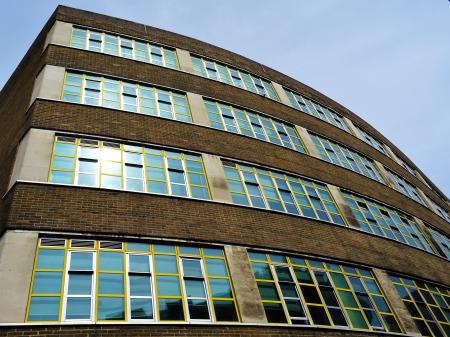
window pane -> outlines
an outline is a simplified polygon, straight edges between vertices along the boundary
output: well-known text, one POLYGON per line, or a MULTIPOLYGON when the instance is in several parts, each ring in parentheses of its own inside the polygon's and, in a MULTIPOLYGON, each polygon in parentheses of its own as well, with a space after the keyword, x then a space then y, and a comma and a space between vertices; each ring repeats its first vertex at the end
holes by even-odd
MULTIPOLYGON (((142 272, 149 273, 150 271, 149 260, 149 256, 147 255, 129 255, 129 264, 130 262, 129 270, 132 272, 142 272)), ((133 246, 131 248, 129 243, 128 245, 128 249, 133 249, 138 248, 140 247, 133 246)), ((148 251, 148 245, 142 245, 144 246, 143 247, 139 249, 144 249, 145 251, 145 247, 148 251)))
POLYGON ((159 273, 177 273, 178 271, 177 265, 176 256, 158 255, 155 256, 156 272, 159 273))
POLYGON ((91 294, 92 282, 92 274, 88 273, 69 273, 69 279, 68 294, 85 295, 91 294))
POLYGON ((105 188, 118 189, 122 189, 122 178, 120 177, 114 176, 110 176, 102 175, 102 187, 105 188))
POLYGON ((121 295, 124 293, 123 276, 122 274, 111 274, 99 273, 98 278, 98 294, 114 294, 121 295))
POLYGON ((300 285, 301 290, 305 300, 308 303, 315 303, 320 304, 322 303, 318 293, 316 287, 312 286, 300 285))
POLYGON ((32 297, 31 299, 29 311, 28 316, 28 321, 56 321, 59 317, 60 297, 32 297))
POLYGON ((205 292, 204 286, 204 282, 201 280, 187 279, 189 280, 185 280, 186 292, 186 296, 189 297, 195 297, 204 298, 206 297, 205 292))
POLYGON ((130 284, 130 295, 133 296, 150 296, 152 295, 151 290, 151 283, 150 276, 142 275, 131 275, 129 276, 130 284))
POLYGON ((159 297, 160 296, 181 296, 179 280, 178 276, 158 276, 156 277, 157 283, 157 288, 159 297))
POLYGON ((192 276, 201 277, 202 275, 200 260, 183 259, 182 261, 183 267, 184 276, 192 276))
POLYGON ((366 323, 362 314, 360 311, 352 310, 347 310, 347 313, 354 328, 364 329, 368 329, 367 323, 366 323))
POLYGON ((223 298, 232 298, 231 286, 230 285, 229 281, 226 279, 209 279, 212 296, 212 297, 223 298))
POLYGON ((160 320, 184 320, 183 306, 182 303, 181 299, 173 299, 159 298, 158 302, 159 308, 159 316, 160 320))
POLYGON ((99 266, 99 270, 116 271, 123 271, 123 253, 115 252, 108 252, 102 251, 98 254, 100 254, 99 258, 100 262, 99 266))
POLYGON ((75 154, 76 145, 74 144, 58 143, 57 142, 55 146, 54 153, 55 155, 68 156, 73 157, 75 154))
POLYGON ((267 319, 269 323, 287 323, 287 321, 282 305, 279 303, 270 303, 264 302, 266 303, 263 303, 267 319))
POLYGON ((91 317, 91 299, 89 298, 68 298, 67 300, 66 319, 90 319, 91 317))
POLYGON ((72 170, 74 166, 74 158, 59 157, 55 156, 53 160, 52 168, 55 169, 72 170))
POLYGON ((67 184, 72 184, 72 172, 54 171, 51 172, 50 181, 54 183, 67 184))
POLYGON ((313 322, 316 325, 331 325, 329 320, 326 314, 326 312, 324 308, 320 306, 308 306, 309 311, 313 322))
POLYGON ((34 283, 32 293, 35 294, 57 294, 61 293, 62 272, 35 272, 34 279, 34 283))
POLYGON ((152 299, 147 299, 135 298, 130 300, 131 308, 131 318, 134 319, 153 319, 153 308, 152 299))
POLYGON ((64 256, 65 252, 64 250, 46 249, 39 249, 37 262, 36 269, 64 269, 64 256))
POLYGON ((209 312, 206 300, 190 299, 188 301, 189 315, 191 319, 210 319, 209 312))
POLYGON ((348 325, 345 318, 343 313, 340 309, 334 308, 330 308, 328 309, 334 325, 341 326, 348 326, 348 325))
POLYGON ((263 282, 257 282, 259 290, 262 300, 279 300, 278 294, 275 286, 273 283, 263 282))
POLYGON ((93 254, 89 252, 72 252, 71 255, 70 270, 92 270, 92 256, 93 254))
POLYGON ((98 297, 98 320, 125 320, 124 303, 124 298, 98 297))
POLYGON ((224 260, 220 259, 207 259, 206 262, 207 274, 210 276, 228 276, 224 260))

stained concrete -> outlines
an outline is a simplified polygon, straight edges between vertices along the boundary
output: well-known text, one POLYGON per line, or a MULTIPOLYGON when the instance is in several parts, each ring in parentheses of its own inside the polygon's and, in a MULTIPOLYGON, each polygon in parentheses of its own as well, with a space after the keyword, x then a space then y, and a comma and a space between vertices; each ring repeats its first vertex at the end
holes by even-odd
POLYGON ((187 97, 192 117, 194 123, 197 124, 205 126, 210 126, 210 122, 207 113, 205 105, 202 96, 194 93, 187 92, 187 97))
POLYGON ((38 98, 56 100, 60 100, 64 83, 65 69, 64 67, 53 66, 51 65, 45 65, 42 69, 36 78, 34 85, 33 90, 30 101, 29 106, 31 106, 37 97, 38 98))
POLYGON ((228 188, 225 175, 221 161, 220 157, 208 154, 202 154, 203 161, 208 182, 210 190, 212 196, 212 200, 221 202, 232 203, 232 198, 228 188))

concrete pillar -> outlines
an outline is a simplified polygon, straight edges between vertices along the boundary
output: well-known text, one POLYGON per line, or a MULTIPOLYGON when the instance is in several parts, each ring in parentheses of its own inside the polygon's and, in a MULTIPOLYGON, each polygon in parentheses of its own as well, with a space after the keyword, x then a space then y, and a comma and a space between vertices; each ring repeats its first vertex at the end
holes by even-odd
POLYGON ((210 123, 205 105, 203 99, 204 98, 200 95, 188 92, 187 97, 189 105, 193 120, 194 123, 197 124, 210 127, 210 123))
POLYGON ((226 179, 220 157, 214 155, 206 154, 202 154, 203 161, 208 182, 213 202, 214 201, 218 201, 228 203, 232 203, 232 198, 227 185, 226 179))
POLYGON ((420 188, 416 187, 416 189, 420 197, 423 201, 425 206, 427 207, 434 212, 437 213, 437 212, 435 209, 433 204, 428 197, 420 188))
POLYGON ((42 69, 36 78, 34 84, 33 90, 30 101, 29 106, 31 106, 35 100, 35 99, 39 98, 55 100, 61 100, 61 95, 63 87, 64 81, 65 72, 65 68, 51 65, 45 65, 42 69))
POLYGON ((38 237, 38 233, 14 231, 6 231, 0 239, 0 297, 2 301, 0 312, 0 323, 23 323, 25 320, 26 311, 31 280, 38 237))
POLYGON ((428 188, 433 189, 420 173, 416 170, 415 171, 415 176, 428 187, 428 188))
POLYGON ((189 51, 176 48, 176 52, 178 60, 180 67, 181 70, 190 73, 194 73, 194 69, 189 51))
POLYGON ((401 164, 397 156, 392 150, 390 147, 384 144, 383 145, 386 150, 386 151, 391 159, 392 159, 400 165, 401 165, 401 164))
POLYGON ((52 27, 49 31, 46 38, 42 52, 46 49, 49 44, 59 45, 66 46, 70 46, 70 43, 72 31, 72 24, 60 21, 56 21, 52 27))
POLYGON ((280 102, 286 105, 291 106, 292 106, 288 97, 285 91, 281 85, 277 83, 272 81, 271 83, 277 94, 280 99, 280 102))
POLYGON ((350 132, 358 138, 364 141, 360 133, 355 126, 351 120, 344 116, 343 117, 343 118, 346 124, 348 125, 350 132))
POLYGON ((383 165, 379 162, 375 160, 373 160, 373 162, 375 166, 378 170, 380 174, 386 183, 386 185, 396 190, 395 184, 390 177, 389 173, 387 171, 383 165))
POLYGON ((319 159, 323 159, 322 158, 310 135, 306 129, 300 126, 296 125, 295 126, 296 130, 303 142, 309 155, 310 155, 319 159))
POLYGON ((333 185, 327 184, 327 188, 328 188, 332 196, 338 207, 345 219, 348 225, 353 228, 360 229, 360 226, 356 218, 355 218, 351 209, 348 205, 339 187, 333 185))
POLYGON ((267 323, 267 320, 255 278, 249 261, 246 249, 242 247, 230 246, 225 246, 225 253, 235 293, 236 301, 239 308, 242 323, 267 323))
POLYGON ((421 336, 421 335, 407 309, 399 295, 394 285, 390 280, 386 271, 374 268, 372 270, 382 290, 394 313, 398 319, 399 323, 404 331, 408 336, 421 336))
POLYGON ((36 129, 30 129, 21 141, 19 145, 15 161, 8 188, 9 189, 14 185, 16 181, 48 182, 48 176, 55 133, 51 131, 36 129))

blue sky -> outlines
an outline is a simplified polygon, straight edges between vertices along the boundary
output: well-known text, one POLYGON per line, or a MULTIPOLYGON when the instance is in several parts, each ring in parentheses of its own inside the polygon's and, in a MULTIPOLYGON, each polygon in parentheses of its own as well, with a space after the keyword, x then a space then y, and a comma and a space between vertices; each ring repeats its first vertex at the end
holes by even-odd
POLYGON ((238 53, 278 70, 318 90, 342 104, 366 120, 395 144, 429 176, 446 195, 450 195, 450 3, 446 0, 282 0, 277 1, 263 0, 189 0, 147 0, 119 1, 115 0, 39 1, 14 0, 3 3, 0 15, 0 28, 3 48, 0 57, 0 88, 5 83, 58 3, 102 13, 143 23, 196 38, 238 53))

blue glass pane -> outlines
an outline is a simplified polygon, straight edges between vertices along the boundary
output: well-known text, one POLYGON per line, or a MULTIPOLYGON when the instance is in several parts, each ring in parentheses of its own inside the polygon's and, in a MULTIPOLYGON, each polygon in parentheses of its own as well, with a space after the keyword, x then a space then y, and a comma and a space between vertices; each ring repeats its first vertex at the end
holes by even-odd
POLYGON ((207 259, 206 262, 207 274, 210 276, 227 276, 227 272, 224 260, 220 259, 207 259))
POLYGON ((203 252, 205 256, 211 256, 222 257, 223 255, 223 251, 222 249, 214 248, 203 248, 203 252))
POLYGON ((148 255, 130 255, 129 258, 129 264, 130 262, 129 270, 132 272, 143 272, 148 273, 150 272, 149 257, 148 255))
POLYGON ((69 273, 69 280, 68 293, 72 295, 86 295, 91 294, 92 288, 92 274, 88 273, 69 273))
POLYGON ((57 321, 59 317, 60 297, 32 297, 31 299, 29 311, 28 316, 28 321, 57 321))
POLYGON ((38 253, 38 257, 36 267, 36 269, 64 269, 64 256, 65 252, 64 250, 46 249, 41 248, 38 253))
POLYGON ((153 300, 144 298, 145 299, 138 298, 136 299, 132 299, 130 300, 131 308, 131 318, 134 319, 153 319, 153 308, 152 301, 153 300))
POLYGON ((99 273, 98 280, 98 294, 114 294, 121 295, 124 293, 123 276, 122 274, 111 274, 99 273))
POLYGON ((101 251, 100 254, 99 258, 100 262, 99 266, 99 270, 118 271, 122 271, 123 269, 123 253, 117 252, 109 252, 101 251))
POLYGON ((200 251, 199 248, 195 247, 180 246, 179 249, 180 254, 193 255, 200 255, 200 251))
POLYGON ((212 296, 212 297, 223 298, 232 298, 232 294, 230 284, 228 280, 226 279, 209 279, 212 296))
POLYGON ((59 169, 68 170, 72 170, 74 165, 74 158, 60 157, 55 156, 53 160, 53 169, 59 169))
POLYGON ((172 195, 177 196, 187 196, 187 193, 185 185, 183 185, 171 184, 172 194, 172 195))
POLYGON ((195 186, 191 186, 191 190, 192 196, 193 198, 204 199, 209 199, 209 196, 208 189, 206 188, 195 186))
POLYGON ((150 181, 147 181, 147 192, 152 193, 163 194, 167 194, 167 186, 166 182, 162 182, 152 181, 148 180, 150 181))
POLYGON ((187 297, 196 297, 203 298, 207 297, 205 295, 204 284, 202 280, 191 279, 187 279, 186 281, 185 279, 186 293, 187 297))
POLYGON ((35 272, 33 288, 32 293, 35 294, 57 294, 61 293, 62 273, 60 272, 35 272))
POLYGON ((176 256, 160 255, 156 255, 155 258, 156 272, 159 273, 176 273, 178 272, 177 265, 176 256))
POLYGON ((76 145, 75 144, 57 143, 55 146, 54 154, 57 155, 68 156, 72 156, 72 158, 75 154, 76 145))
POLYGON ((157 279, 157 285, 158 295, 161 296, 180 296, 181 294, 180 289, 179 280, 178 276, 157 276, 156 281, 157 279))
POLYGON ((99 297, 98 298, 98 320, 125 320, 124 302, 123 298, 99 297))
POLYGON ((91 317, 91 299, 89 298, 68 298, 67 300, 66 319, 90 319, 91 317))
POLYGON ((130 295, 133 296, 150 296, 152 295, 151 290, 151 283, 150 276, 140 275, 130 275, 129 279, 130 281, 130 295))
POLYGON ((161 298, 158 300, 159 310, 159 314, 160 320, 184 320, 183 306, 182 303, 181 299, 169 299, 161 298))
POLYGON ((202 275, 201 265, 200 260, 183 259, 183 270, 184 276, 190 276, 201 277, 202 275))
POLYGON ((102 178, 102 187, 105 188, 118 189, 122 189, 122 179, 121 177, 113 176, 109 176, 103 175, 102 178))
POLYGON ((149 244, 141 243, 127 243, 127 248, 128 250, 137 251, 146 251, 146 252, 150 251, 150 246, 149 244))
POLYGON ((70 270, 92 270, 93 253, 89 252, 71 252, 70 270))
POLYGON ((50 181, 54 183, 67 184, 72 184, 72 172, 54 171, 51 172, 50 181))
POLYGON ((175 247, 170 245, 155 244, 154 247, 154 251, 158 253, 175 253, 175 247))

